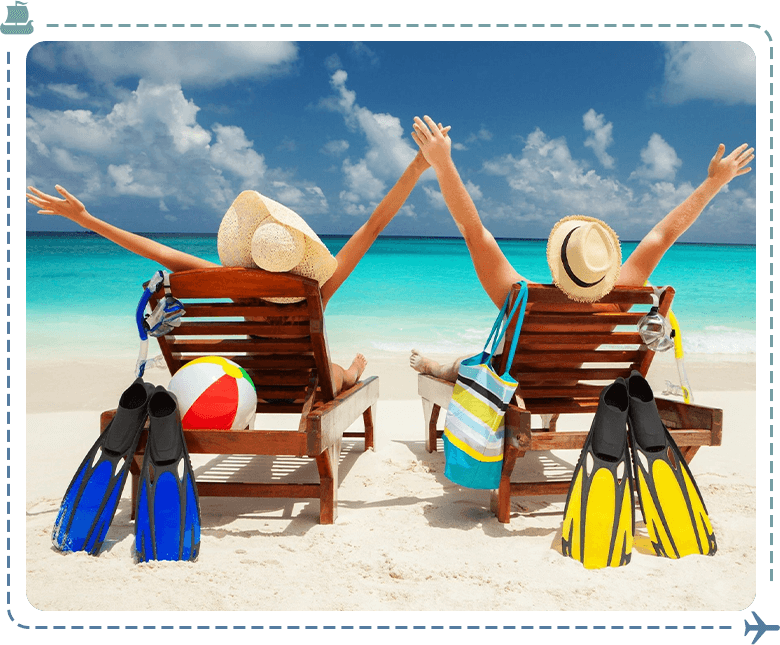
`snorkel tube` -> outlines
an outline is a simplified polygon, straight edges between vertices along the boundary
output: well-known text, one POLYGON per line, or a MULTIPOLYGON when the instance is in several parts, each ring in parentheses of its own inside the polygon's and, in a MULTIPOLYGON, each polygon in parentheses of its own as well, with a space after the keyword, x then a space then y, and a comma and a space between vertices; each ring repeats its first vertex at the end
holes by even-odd
MULTIPOLYGON (((693 401, 693 395, 687 375, 684 360, 684 354, 682 338, 680 327, 676 317, 672 310, 668 310, 667 319, 671 330, 669 334, 669 338, 673 344, 680 385, 677 385, 667 380, 663 394, 670 394, 676 396, 681 396, 686 404, 691 404, 693 401)), ((641 327, 645 319, 655 316, 662 318, 658 312, 658 298, 663 289, 655 287, 646 280, 645 285, 653 287, 654 293, 654 300, 655 306, 651 309, 651 313, 644 317, 637 327, 641 327)), ((667 346, 663 347, 663 343, 659 343, 661 347, 660 351, 664 351, 669 348, 668 341, 667 346)))
POLYGON ((138 358, 136 364, 136 377, 142 377, 143 376, 147 360, 148 350, 148 328, 146 322, 144 313, 147 305, 153 293, 156 292, 163 280, 163 271, 158 270, 147 284, 136 309, 136 322, 140 338, 140 345, 138 358))
POLYGON ((678 321, 671 308, 668 313, 669 321, 672 327, 673 332, 674 350, 678 373, 681 386, 676 386, 667 380, 666 385, 667 387, 664 393, 681 394, 685 403, 689 404, 693 403, 693 395, 687 375, 685 367, 683 346, 681 333, 678 321), (674 391, 678 389, 682 392, 674 391))

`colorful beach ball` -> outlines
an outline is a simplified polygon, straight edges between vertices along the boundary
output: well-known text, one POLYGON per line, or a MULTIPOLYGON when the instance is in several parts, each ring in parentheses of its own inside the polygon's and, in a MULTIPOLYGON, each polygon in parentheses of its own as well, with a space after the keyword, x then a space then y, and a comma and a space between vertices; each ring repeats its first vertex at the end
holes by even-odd
POLYGON ((234 362, 224 358, 215 356, 207 356, 190 361, 180 368, 171 379, 168 389, 176 396, 184 429, 243 429, 253 423, 257 402, 256 391, 253 383, 246 371, 234 362))

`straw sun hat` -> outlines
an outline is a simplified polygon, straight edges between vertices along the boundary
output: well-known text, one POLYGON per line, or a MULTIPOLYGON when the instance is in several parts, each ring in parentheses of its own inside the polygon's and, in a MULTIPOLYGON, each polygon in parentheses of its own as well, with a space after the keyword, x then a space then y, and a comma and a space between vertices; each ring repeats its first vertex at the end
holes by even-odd
POLYGON ((611 291, 618 278, 622 261, 619 241, 615 232, 601 220, 587 216, 576 215, 562 218, 553 228, 548 239, 547 258, 554 283, 572 300, 583 302, 593 302, 603 297, 611 291))
POLYGON ((218 231, 218 252, 222 266, 253 268, 259 268, 274 272, 287 272, 316 279, 321 287, 333 274, 337 266, 337 261, 316 234, 297 213, 281 204, 254 191, 244 191, 234 201, 223 218, 218 231))

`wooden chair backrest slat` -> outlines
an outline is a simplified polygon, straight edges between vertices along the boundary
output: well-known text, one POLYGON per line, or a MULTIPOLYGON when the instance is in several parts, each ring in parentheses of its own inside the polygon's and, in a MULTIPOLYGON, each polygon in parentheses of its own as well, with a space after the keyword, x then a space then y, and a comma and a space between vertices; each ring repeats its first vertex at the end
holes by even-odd
MULTIPOLYGON (((530 412, 545 414, 590 410, 594 409, 604 386, 618 377, 628 375, 633 368, 646 375, 654 354, 642 342, 636 326, 654 303, 652 287, 616 287, 598 303, 580 303, 572 301, 554 285, 528 284, 528 302, 515 357, 509 373, 519 382, 518 392, 530 412)), ((674 294, 673 288, 666 287, 659 298, 659 313, 664 316, 668 314, 674 294)), ((506 356, 497 357, 497 368, 500 374, 506 370, 506 356)), ((511 338, 517 321, 511 321, 506 337, 511 338)), ((515 298, 519 288, 514 287, 515 298)))
MULTIPOLYGON (((334 398, 329 351, 326 343, 321 295, 317 281, 300 276, 272 273, 256 269, 230 268, 214 268, 173 273, 170 277, 172 295, 181 301, 186 312, 179 327, 158 339, 163 355, 172 375, 189 361, 202 356, 217 355, 230 359, 244 368, 253 380, 258 396, 258 412, 279 409, 301 411, 307 389, 313 377, 317 377, 321 398, 327 402, 334 398), (267 298, 305 298, 300 302, 285 304, 270 303, 267 298)), ((162 287, 151 299, 150 303, 153 308, 163 296, 162 287)))

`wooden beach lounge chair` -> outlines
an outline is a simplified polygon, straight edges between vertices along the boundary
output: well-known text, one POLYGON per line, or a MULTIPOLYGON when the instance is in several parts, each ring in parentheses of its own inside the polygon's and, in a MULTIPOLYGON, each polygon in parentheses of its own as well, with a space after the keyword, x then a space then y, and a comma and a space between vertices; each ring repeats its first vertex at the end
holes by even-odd
MULTIPOLYGON (((369 377, 339 394, 335 394, 330 371, 330 357, 326 339, 320 290, 315 280, 293 275, 238 268, 214 268, 173 273, 170 277, 172 294, 183 303, 186 312, 179 327, 158 340, 171 375, 189 361, 200 356, 219 355, 234 361, 247 370, 257 389, 257 413, 298 413, 300 417, 298 429, 184 430, 189 453, 292 456, 316 459, 319 483, 197 482, 199 496, 222 496, 292 498, 314 498, 320 500, 320 523, 333 524, 337 514, 338 467, 342 437, 363 437, 365 449, 374 447, 374 422, 379 391, 378 377, 369 377), (286 298, 303 297, 303 301, 292 304, 273 304, 260 298, 286 298), (360 432, 344 432, 362 414, 364 429, 360 432)), ((140 443, 133 468, 133 510, 145 438, 140 443)), ((109 411, 100 416, 102 432, 115 411, 109 411)), ((163 295, 161 288, 150 301, 152 308, 163 295)))
MULTIPOLYGON (((627 377, 634 368, 645 377, 655 353, 642 344, 636 325, 653 303, 651 287, 630 288, 617 287, 597 304, 585 304, 572 301, 554 285, 529 284, 528 303, 516 354, 510 373, 519 383, 518 392, 524 402, 523 408, 511 404, 505 417, 505 453, 500 486, 492 500, 499 522, 509 522, 511 497, 567 493, 571 481, 512 482, 511 477, 517 461, 530 451, 544 451, 564 449, 582 449, 590 423, 580 431, 556 431, 556 422, 560 414, 595 413, 601 389, 619 376, 627 377), (545 428, 531 428, 531 414, 546 415, 551 419, 545 428), (604 304, 636 305, 631 312, 605 311, 604 304)), ((689 463, 701 445, 721 445, 722 410, 655 397, 659 413, 689 463)), ((452 383, 426 375, 418 375, 418 392, 422 398, 428 452, 434 452, 442 432, 436 428, 441 408, 447 409, 453 390, 452 383)), ((674 294, 673 288, 667 287, 660 298, 659 313, 664 316, 668 313, 674 294)), ((499 355, 496 359, 499 374, 507 367, 499 355)), ((513 323, 506 334, 511 338, 513 323)))

